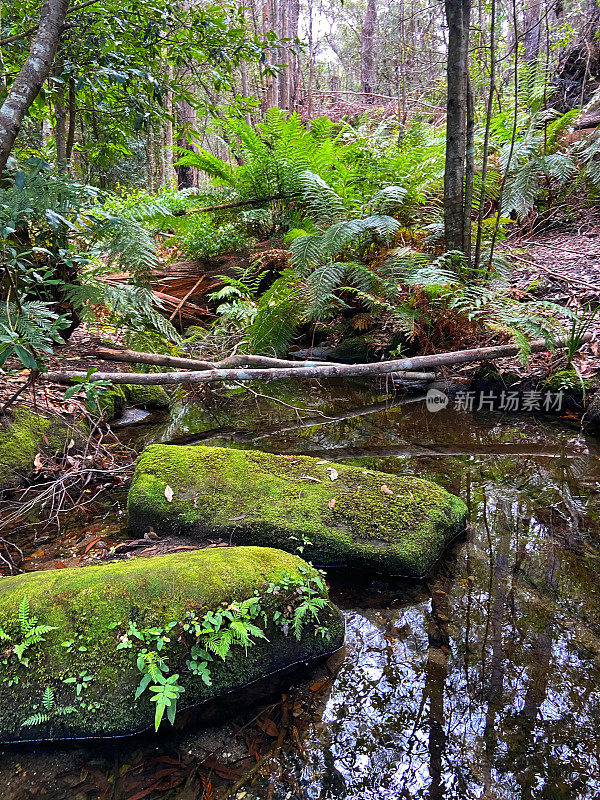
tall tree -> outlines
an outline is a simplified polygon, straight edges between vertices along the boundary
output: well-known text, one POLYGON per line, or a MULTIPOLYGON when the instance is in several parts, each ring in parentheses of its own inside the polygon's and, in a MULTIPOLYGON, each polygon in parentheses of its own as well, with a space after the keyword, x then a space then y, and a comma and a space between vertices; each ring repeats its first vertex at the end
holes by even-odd
POLYGON ((376 0, 367 0, 367 6, 362 28, 361 39, 361 90, 367 97, 367 102, 373 102, 369 95, 374 92, 375 86, 375 33, 377 18, 377 13, 376 0))
POLYGON ((444 218, 446 246, 447 250, 466 251, 465 230, 471 226, 465 226, 465 171, 468 92, 468 50, 471 8, 471 0, 446 0, 445 5, 446 15, 449 32, 447 70, 447 108, 446 157, 444 181, 444 218))
POLYGON ((65 23, 69 0, 45 0, 41 10, 39 26, 32 42, 29 53, 0 108, 0 171, 4 169, 26 114, 40 91, 51 70, 65 23))

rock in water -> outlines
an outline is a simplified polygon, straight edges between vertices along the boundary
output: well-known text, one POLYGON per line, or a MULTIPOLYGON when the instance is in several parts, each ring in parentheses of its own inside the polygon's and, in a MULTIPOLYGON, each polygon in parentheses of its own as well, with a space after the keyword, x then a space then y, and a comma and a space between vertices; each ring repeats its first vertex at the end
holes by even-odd
POLYGON ((145 450, 138 460, 128 499, 130 533, 139 537, 152 528, 159 534, 187 534, 202 538, 219 537, 241 544, 272 546, 295 552, 321 566, 351 566, 416 577, 426 574, 442 553, 448 541, 464 529, 467 509, 463 501, 431 482, 410 476, 396 476, 349 466, 331 465, 311 457, 275 455, 261 452, 213 447, 191 447, 152 445, 145 450))
MULTIPOLYGON (((300 558, 275 549, 251 547, 243 548, 218 548, 76 568, 35 572, 0 579, 0 741, 36 740, 127 735, 154 726, 160 697, 165 687, 177 696, 177 711, 225 694, 296 663, 330 655, 343 644, 344 624, 340 611, 328 601, 326 588, 320 575, 300 558)), ((164 705, 165 722, 171 707, 164 705)))

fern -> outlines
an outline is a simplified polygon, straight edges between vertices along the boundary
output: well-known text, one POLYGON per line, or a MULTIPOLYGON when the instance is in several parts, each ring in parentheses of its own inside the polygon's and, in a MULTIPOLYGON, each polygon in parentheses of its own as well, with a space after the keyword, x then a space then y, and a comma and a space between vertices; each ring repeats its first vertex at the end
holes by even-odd
POLYGON ((261 297, 257 307, 256 317, 248 330, 248 337, 253 351, 260 353, 273 353, 278 355, 286 351, 295 335, 296 329, 303 316, 303 305, 298 276, 294 270, 288 269, 283 271, 281 275, 261 297))

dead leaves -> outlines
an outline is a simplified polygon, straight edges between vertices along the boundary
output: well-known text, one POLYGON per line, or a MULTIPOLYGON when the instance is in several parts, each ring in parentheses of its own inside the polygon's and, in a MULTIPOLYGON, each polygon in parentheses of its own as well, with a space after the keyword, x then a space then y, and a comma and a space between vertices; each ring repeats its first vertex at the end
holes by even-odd
POLYGON ((262 730, 270 736, 276 739, 279 735, 279 729, 275 723, 269 718, 263 719, 257 719, 257 724, 260 728, 262 730))
POLYGON ((334 468, 332 467, 328 467, 327 469, 331 481, 334 481, 338 479, 339 475, 338 471, 334 468))
POLYGON ((333 498, 328 501, 328 505, 329 509, 333 509, 336 503, 336 500, 333 498))
POLYGON ((173 499, 173 489, 168 485, 166 485, 164 492, 165 497, 167 501, 167 502, 171 503, 173 499))
POLYGON ((388 496, 394 496, 394 492, 385 484, 381 486, 380 491, 384 494, 388 496))

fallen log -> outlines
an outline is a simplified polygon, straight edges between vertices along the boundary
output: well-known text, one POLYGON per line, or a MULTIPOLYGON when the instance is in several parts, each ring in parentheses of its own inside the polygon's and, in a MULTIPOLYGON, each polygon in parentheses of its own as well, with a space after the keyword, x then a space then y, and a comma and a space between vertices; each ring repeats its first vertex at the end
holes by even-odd
POLYGON ((333 362, 311 361, 296 361, 249 354, 236 354, 217 362, 212 362, 198 359, 126 350, 115 350, 108 348, 97 348, 96 353, 100 359, 118 362, 153 365, 195 370, 231 368, 245 366, 275 368, 298 368, 304 366, 333 365, 333 362))
POLYGON ((249 205, 254 205, 277 200, 291 200, 300 195, 296 194, 288 195, 282 193, 260 197, 250 198, 216 204, 195 209, 184 209, 174 212, 172 216, 182 216, 195 213, 204 213, 217 210, 238 208, 249 205))
MULTIPOLYGON (((104 380, 119 384, 156 385, 183 384, 201 384, 219 381, 269 381, 293 378, 312 379, 335 377, 368 377, 410 371, 429 370, 433 368, 515 356, 520 352, 516 345, 499 345, 389 361, 364 364, 344 364, 300 366, 281 368, 254 369, 240 368, 216 368, 199 371, 155 373, 149 374, 95 372, 89 380, 104 380)), ((40 376, 46 380, 68 385, 73 379, 86 379, 87 373, 80 371, 50 371, 40 376)), ((544 339, 531 342, 531 352, 541 352, 549 349, 544 339)), ((586 342, 591 340, 591 334, 586 334, 581 341, 586 342)), ((557 342, 557 349, 566 347, 565 342, 557 342)))

